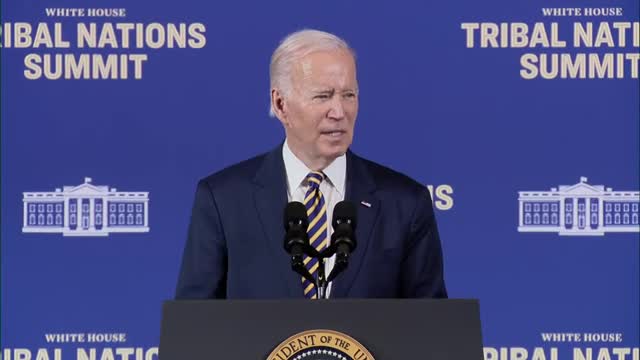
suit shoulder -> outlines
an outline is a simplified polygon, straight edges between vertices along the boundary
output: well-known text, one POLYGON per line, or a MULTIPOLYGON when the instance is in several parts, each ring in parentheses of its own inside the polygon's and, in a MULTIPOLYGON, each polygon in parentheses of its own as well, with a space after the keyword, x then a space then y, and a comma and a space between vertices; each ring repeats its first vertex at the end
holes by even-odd
POLYGON ((362 158, 361 159, 370 173, 373 177, 376 184, 379 190, 401 191, 413 195, 427 191, 427 187, 421 184, 412 178, 405 174, 370 160, 362 158))
POLYGON ((229 166, 221 170, 215 172, 207 176, 200 180, 200 183, 204 183, 213 189, 217 189, 244 184, 251 181, 255 176, 257 170, 263 162, 265 157, 268 153, 264 153, 229 166))

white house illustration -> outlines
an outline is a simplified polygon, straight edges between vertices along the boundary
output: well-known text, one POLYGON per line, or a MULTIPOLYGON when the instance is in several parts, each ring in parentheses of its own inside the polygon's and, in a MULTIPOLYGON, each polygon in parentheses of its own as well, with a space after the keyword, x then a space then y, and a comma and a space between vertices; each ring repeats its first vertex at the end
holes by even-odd
POLYGON ((149 231, 148 218, 148 192, 119 192, 113 187, 92 185, 92 178, 85 178, 82 184, 75 186, 65 186, 61 189, 57 188, 54 192, 23 192, 23 233, 61 233, 65 236, 106 236, 110 233, 140 233, 149 231))
POLYGON ((561 185, 557 188, 551 188, 551 191, 519 191, 519 232, 556 232, 562 235, 588 235, 601 236, 605 233, 616 232, 640 232, 639 217, 640 191, 614 191, 601 185, 589 185, 587 177, 581 177, 579 183, 572 185, 561 185))

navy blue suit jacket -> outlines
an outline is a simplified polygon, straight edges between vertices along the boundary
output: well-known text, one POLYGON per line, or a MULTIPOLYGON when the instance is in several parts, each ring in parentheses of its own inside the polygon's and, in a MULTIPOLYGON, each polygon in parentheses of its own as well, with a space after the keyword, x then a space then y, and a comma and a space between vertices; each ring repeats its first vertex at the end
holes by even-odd
MULTIPOLYGON (((284 237, 283 210, 288 201, 285 167, 280 146, 272 151, 229 167, 202 180, 198 184, 176 292, 176 299, 230 298, 255 299, 303 298, 301 277, 291 270, 290 258, 283 248, 284 237)), ((407 298, 426 297, 443 298, 447 296, 443 276, 442 251, 430 196, 427 188, 404 175, 357 156, 349 151, 347 157, 346 189, 345 200, 350 200, 357 205, 358 222, 356 231, 357 247, 351 256, 348 268, 333 281, 330 298, 407 298)))

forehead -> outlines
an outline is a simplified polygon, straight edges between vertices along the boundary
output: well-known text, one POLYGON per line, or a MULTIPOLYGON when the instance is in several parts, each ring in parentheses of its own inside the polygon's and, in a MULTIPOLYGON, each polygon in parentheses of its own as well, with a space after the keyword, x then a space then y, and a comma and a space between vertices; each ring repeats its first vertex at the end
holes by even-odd
POLYGON ((334 50, 332 51, 322 51, 314 52, 303 57, 294 64, 293 81, 302 85, 315 85, 354 86, 356 77, 356 66, 353 56, 347 50, 334 50), (333 83, 338 82, 338 84, 333 83))

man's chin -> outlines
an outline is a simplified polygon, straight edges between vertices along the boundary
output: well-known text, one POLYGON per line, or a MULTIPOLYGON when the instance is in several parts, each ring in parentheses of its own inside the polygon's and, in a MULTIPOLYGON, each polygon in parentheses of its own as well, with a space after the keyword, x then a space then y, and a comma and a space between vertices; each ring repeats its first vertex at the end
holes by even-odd
POLYGON ((342 146, 338 147, 332 147, 328 149, 325 149, 322 153, 325 158, 333 160, 345 154, 348 148, 348 146, 342 146))

